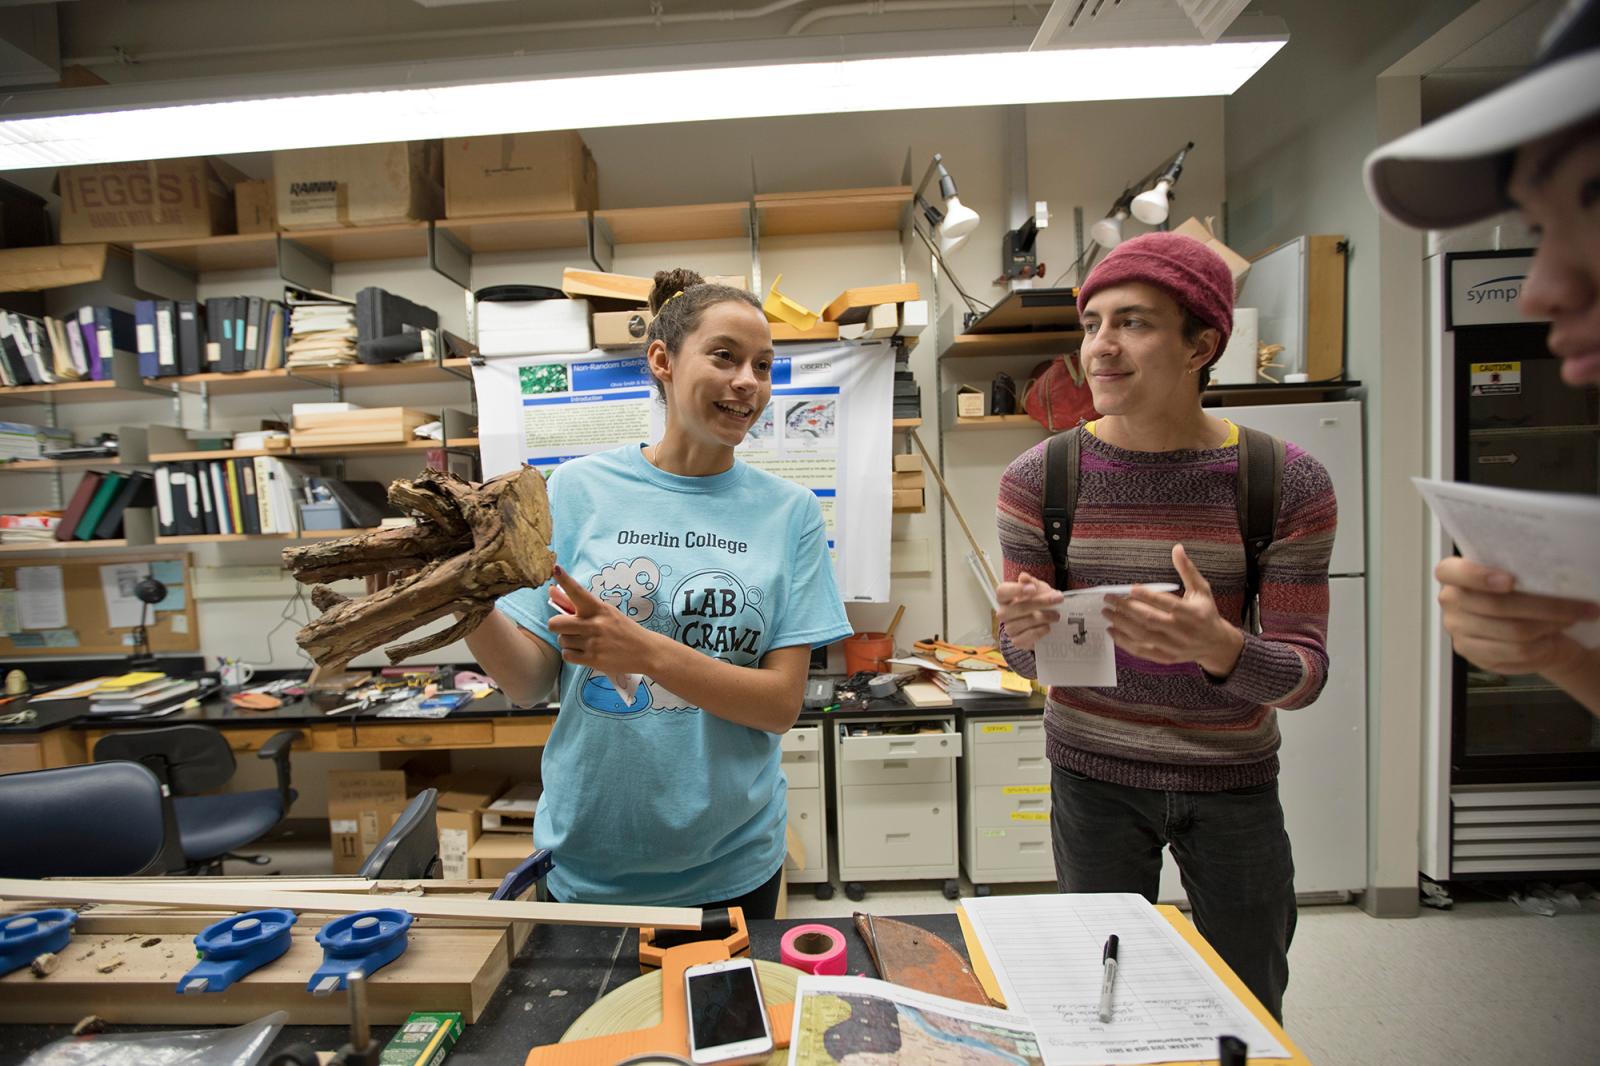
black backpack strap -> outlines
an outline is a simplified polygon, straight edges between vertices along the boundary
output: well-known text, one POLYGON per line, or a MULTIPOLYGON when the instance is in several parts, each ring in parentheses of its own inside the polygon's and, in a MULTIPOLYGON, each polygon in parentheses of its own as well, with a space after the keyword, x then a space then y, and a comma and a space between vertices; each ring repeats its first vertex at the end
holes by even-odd
POLYGON ((1272 541, 1281 504, 1281 493, 1285 454, 1283 442, 1263 431, 1239 426, 1239 450, 1236 498, 1246 566, 1246 597, 1245 618, 1251 632, 1259 632, 1260 563, 1265 551, 1272 541))
POLYGON ((1067 586, 1067 556, 1078 493, 1079 457, 1080 451, 1079 426, 1053 436, 1047 443, 1044 466, 1043 533, 1055 567, 1054 587, 1064 590, 1067 586))

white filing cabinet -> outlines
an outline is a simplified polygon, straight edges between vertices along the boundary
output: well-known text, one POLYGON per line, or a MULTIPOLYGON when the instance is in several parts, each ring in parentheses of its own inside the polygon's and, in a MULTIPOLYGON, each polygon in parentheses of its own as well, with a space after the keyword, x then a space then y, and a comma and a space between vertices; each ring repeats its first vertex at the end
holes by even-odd
POLYGON ((864 881, 943 878, 946 898, 955 899, 959 893, 956 761, 962 753, 962 738, 951 715, 915 718, 857 719, 832 722, 835 751, 835 791, 838 826, 839 874, 852 901, 864 897, 864 881), (873 728, 902 731, 871 734, 873 728), (925 731, 904 732, 905 727, 925 731))
POLYGON ((786 878, 790 884, 816 884, 819 899, 832 896, 827 843, 825 793, 823 783, 822 727, 817 725, 798 725, 781 736, 781 766, 788 783, 787 803, 789 828, 793 830, 804 852, 804 865, 797 865, 786 858, 786 878))
POLYGON ((1051 768, 1045 753, 1043 715, 998 718, 968 717, 964 724, 964 754, 960 767, 962 806, 961 854, 963 868, 980 895, 986 895, 989 883, 1055 882, 1049 826, 1051 768))

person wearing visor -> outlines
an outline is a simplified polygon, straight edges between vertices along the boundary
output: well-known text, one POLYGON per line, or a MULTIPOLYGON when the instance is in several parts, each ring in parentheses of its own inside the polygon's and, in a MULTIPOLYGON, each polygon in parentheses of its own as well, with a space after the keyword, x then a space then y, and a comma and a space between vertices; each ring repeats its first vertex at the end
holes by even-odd
MULTIPOLYGON (((1551 321, 1548 347, 1561 361, 1562 380, 1573 388, 1600 385, 1600 0, 1569 4, 1548 30, 1533 68, 1512 83, 1375 151, 1366 162, 1365 178, 1371 200, 1391 219, 1416 228, 1446 229, 1465 225, 1516 208, 1540 239, 1518 301, 1525 316, 1551 321)), ((1444 625, 1460 655, 1480 667, 1501 674, 1539 674, 1600 716, 1600 648, 1585 648, 1564 632, 1572 623, 1600 617, 1600 603, 1517 592, 1512 575, 1453 556, 1440 562, 1435 570, 1444 625)))

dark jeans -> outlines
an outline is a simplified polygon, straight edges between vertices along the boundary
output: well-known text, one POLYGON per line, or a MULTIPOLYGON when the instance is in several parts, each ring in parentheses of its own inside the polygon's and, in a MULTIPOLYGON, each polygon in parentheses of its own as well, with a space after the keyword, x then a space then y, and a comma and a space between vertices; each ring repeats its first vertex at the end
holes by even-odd
POLYGON ((1172 848, 1198 931, 1279 1022, 1288 975, 1287 953, 1297 921, 1292 858, 1276 782, 1242 789, 1209 793, 1148 790, 1089 779, 1056 766, 1052 774, 1052 843, 1059 890, 1066 892, 1136 892, 1154 903, 1158 891, 1164 846, 1172 848))
MULTIPOLYGON (((702 910, 710 910, 736 906, 741 908, 747 921, 759 919, 768 920, 774 918, 783 871, 781 867, 766 883, 737 898, 700 904, 702 910)), ((551 902, 563 902, 548 891, 545 882, 540 881, 538 894, 539 900, 551 902)))

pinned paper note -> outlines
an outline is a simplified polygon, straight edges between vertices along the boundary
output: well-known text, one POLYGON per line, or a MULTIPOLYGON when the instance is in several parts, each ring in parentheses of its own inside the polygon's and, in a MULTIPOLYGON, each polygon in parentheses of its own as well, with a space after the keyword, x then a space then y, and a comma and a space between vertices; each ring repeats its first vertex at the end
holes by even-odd
MULTIPOLYGON (((1106 596, 1129 595, 1134 585, 1098 586, 1064 592, 1062 601, 1055 609, 1061 615, 1035 647, 1036 676, 1041 683, 1053 687, 1115 687, 1117 683, 1115 648, 1109 633, 1109 623, 1102 614, 1106 596)), ((1170 583, 1152 583, 1139 586, 1155 592, 1176 592, 1180 586, 1170 583)))
POLYGON ((64 591, 63 570, 62 566, 28 566, 16 568, 19 628, 31 630, 57 629, 68 625, 64 591))

